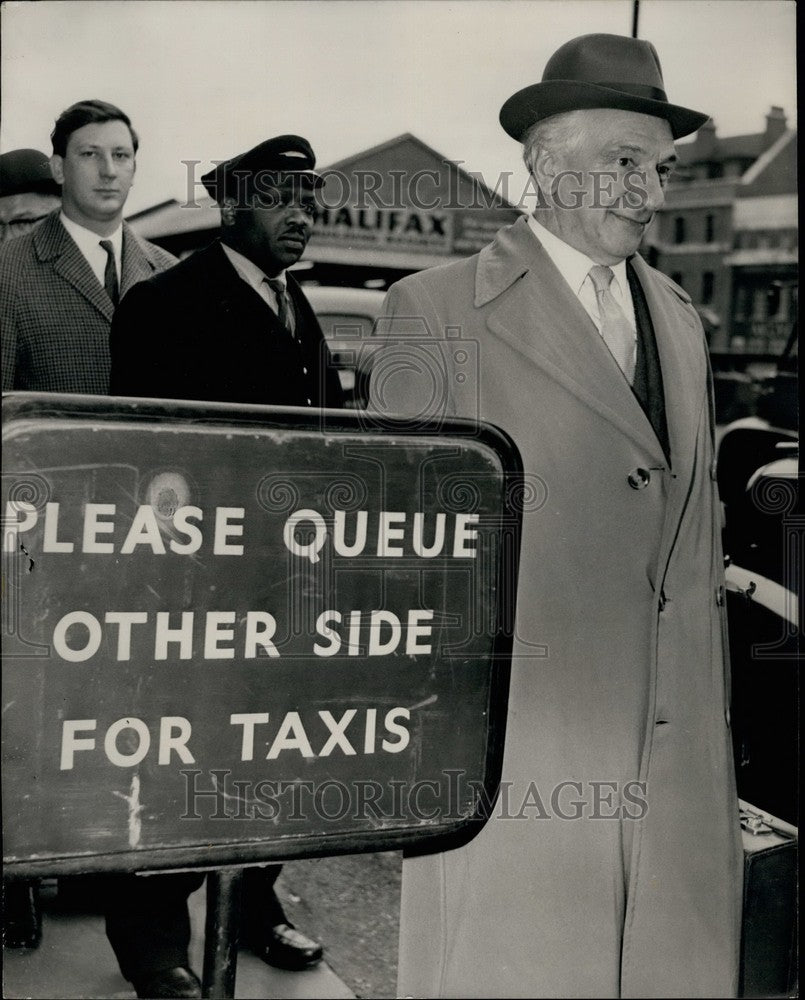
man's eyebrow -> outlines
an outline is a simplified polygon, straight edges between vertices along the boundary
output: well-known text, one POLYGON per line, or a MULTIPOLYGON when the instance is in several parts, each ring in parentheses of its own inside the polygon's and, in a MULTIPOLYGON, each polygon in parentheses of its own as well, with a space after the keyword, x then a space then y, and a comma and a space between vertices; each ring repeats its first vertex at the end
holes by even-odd
MULTIPOLYGON (((639 155, 645 154, 646 150, 642 146, 629 143, 622 143, 612 146, 608 153, 611 154, 627 152, 639 155)), ((663 158, 660 162, 670 164, 677 162, 678 158, 676 152, 672 152, 668 156, 663 158)))
POLYGON ((625 152, 637 154, 643 154, 647 151, 642 146, 629 143, 613 142, 612 145, 605 150, 605 155, 611 155, 620 154, 625 152))
MULTIPOLYGON (((82 149, 103 149, 108 148, 101 144, 84 141, 83 142, 79 141, 77 145, 82 149)), ((118 144, 110 148, 115 151, 124 150, 130 150, 132 147, 122 144, 118 144)))

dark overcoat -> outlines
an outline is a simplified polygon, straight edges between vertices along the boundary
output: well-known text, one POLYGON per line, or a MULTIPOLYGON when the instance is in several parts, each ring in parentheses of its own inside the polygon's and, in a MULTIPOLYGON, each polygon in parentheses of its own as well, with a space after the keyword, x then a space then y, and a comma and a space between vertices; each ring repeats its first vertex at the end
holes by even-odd
POLYGON ((218 241, 192 255, 166 273, 140 285, 122 300, 114 319, 111 338, 112 364, 111 393, 118 395, 295 406, 341 406, 343 401, 342 390, 317 319, 293 276, 288 274, 288 289, 293 301, 296 320, 295 336, 282 326, 273 310, 237 273, 218 241))
MULTIPOLYGON (((33 391, 108 394, 110 373, 109 334, 114 305, 56 212, 47 217, 35 230, 0 247, 0 335, 2 339, 2 388, 33 391)), ((124 222, 121 279, 121 296, 137 283, 177 263, 172 255, 137 236, 124 222)))
MULTIPOLYGON (((738 962, 742 859, 730 735, 724 634, 723 577, 705 338, 687 293, 636 257, 633 262, 654 326, 664 385, 670 464, 645 414, 580 303, 522 218, 474 257, 402 279, 387 294, 386 315, 404 323, 423 317, 434 337, 445 338, 444 413, 496 423, 513 437, 523 457, 527 482, 502 798, 483 831, 464 848, 404 861, 398 995, 418 997, 682 997, 735 996, 738 962)), ((392 408, 406 410, 404 391, 392 408)))
MULTIPOLYGON (((187 258, 168 271, 135 287, 121 302, 115 314, 111 334, 111 394, 116 395, 288 406, 343 406, 343 393, 318 321, 296 281, 288 274, 288 291, 294 302, 295 335, 281 325, 274 311, 237 273, 218 241, 187 258)), ((139 969, 145 947, 155 948, 160 956, 182 954, 187 916, 185 897, 202 883, 201 873, 166 875, 147 888, 135 886, 139 905, 137 911, 117 910, 106 921, 122 966, 139 969), (156 932, 146 927, 150 916, 156 932)), ((244 889, 250 906, 260 906, 263 920, 278 922, 285 920, 272 891, 280 866, 272 865, 264 869, 249 869, 244 889)))

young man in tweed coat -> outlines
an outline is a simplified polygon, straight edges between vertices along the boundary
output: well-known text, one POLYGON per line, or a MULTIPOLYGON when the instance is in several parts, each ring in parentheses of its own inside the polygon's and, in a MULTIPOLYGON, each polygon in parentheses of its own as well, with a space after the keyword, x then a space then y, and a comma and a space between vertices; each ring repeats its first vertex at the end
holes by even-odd
MULTIPOLYGON (((94 99, 70 106, 57 120, 52 134, 53 152, 50 164, 55 181, 61 186, 62 207, 45 218, 33 231, 0 247, 0 332, 2 336, 2 389, 108 395, 110 371, 109 334, 116 303, 133 285, 177 263, 170 254, 136 236, 122 220, 123 209, 134 178, 138 140, 127 116, 115 106, 94 99)), ((126 978, 150 977, 153 948, 141 926, 152 924, 151 933, 158 941, 173 931, 154 919, 150 908, 143 917, 141 897, 169 899, 173 888, 168 875, 148 882, 146 890, 133 875, 104 881, 101 888, 107 920, 107 933, 126 978), (121 953, 120 939, 128 936, 126 954, 121 953)), ((179 968, 168 985, 147 983, 147 996, 201 996, 200 984, 190 971, 179 968)))
POLYGON ((170 254, 136 236, 122 220, 124 206, 134 178, 138 140, 127 116, 118 108, 98 100, 87 100, 71 106, 58 118, 52 136, 51 170, 62 191, 62 211, 51 214, 32 232, 0 247, 0 330, 2 334, 2 389, 107 394, 109 389, 109 332, 116 302, 131 286, 177 263, 170 254))

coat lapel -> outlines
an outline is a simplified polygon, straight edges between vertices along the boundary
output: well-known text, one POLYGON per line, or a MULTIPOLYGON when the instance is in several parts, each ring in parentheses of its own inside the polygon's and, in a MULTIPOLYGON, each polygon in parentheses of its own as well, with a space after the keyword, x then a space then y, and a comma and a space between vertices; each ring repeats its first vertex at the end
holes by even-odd
POLYGON ((58 213, 53 213, 35 230, 34 243, 39 259, 52 262, 54 271, 68 282, 102 314, 107 321, 111 323, 114 306, 79 249, 59 220, 58 213))
POLYGON ((135 284, 150 277, 157 272, 158 268, 148 246, 124 222, 123 227, 123 242, 121 288, 121 298, 135 284))
POLYGON ((684 483, 692 472, 696 438, 705 397, 706 362, 704 337, 691 312, 682 305, 680 294, 649 268, 638 255, 633 260, 634 269, 645 295, 654 328, 663 379, 666 415, 671 451, 672 469, 684 483))
POLYGON ((211 278, 210 286, 218 309, 226 316, 228 325, 238 324, 244 336, 249 331, 255 332, 259 337, 270 336, 290 338, 288 330, 280 324, 277 315, 262 297, 241 278, 221 247, 220 242, 216 241, 203 251, 207 256, 206 260, 211 278))
MULTIPOLYGON (((52 262, 55 272, 66 280, 100 312, 107 321, 111 323, 114 310, 112 303, 81 252, 60 221, 58 213, 54 213, 35 230, 34 241, 39 260, 52 262)), ((121 297, 135 284, 152 276, 159 269, 147 245, 124 222, 121 286, 121 297)))
POLYGON ((475 306, 480 307, 493 303, 487 317, 488 327, 576 397, 648 452, 652 460, 661 465, 666 462, 661 447, 646 416, 602 340, 588 314, 530 230, 525 219, 521 219, 481 252, 476 275, 475 306))

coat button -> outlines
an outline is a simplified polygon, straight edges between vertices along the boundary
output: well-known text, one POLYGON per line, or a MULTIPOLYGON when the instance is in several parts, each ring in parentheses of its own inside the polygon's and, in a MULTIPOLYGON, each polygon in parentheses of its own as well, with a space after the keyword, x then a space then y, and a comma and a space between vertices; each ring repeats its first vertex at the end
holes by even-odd
POLYGON ((661 591, 658 601, 658 608, 660 612, 664 611, 668 602, 664 591, 661 591))
POLYGON ((720 585, 716 591, 716 602, 717 606, 722 607, 724 604, 724 587, 720 585))
POLYGON ((639 490, 643 489, 649 484, 650 478, 650 471, 644 468, 638 467, 630 472, 627 477, 627 481, 630 487, 635 490, 639 490))

